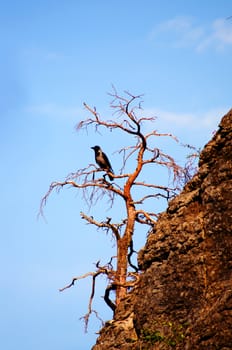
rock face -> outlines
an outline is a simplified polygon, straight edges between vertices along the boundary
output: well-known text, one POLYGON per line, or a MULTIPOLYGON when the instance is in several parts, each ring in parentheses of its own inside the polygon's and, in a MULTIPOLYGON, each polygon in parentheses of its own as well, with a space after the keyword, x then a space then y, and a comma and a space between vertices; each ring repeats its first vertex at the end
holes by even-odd
POLYGON ((142 271, 139 283, 120 304, 113 320, 104 326, 93 350, 119 349, 128 350, 171 349, 192 350, 196 349, 213 350, 227 350, 232 349, 232 110, 222 118, 218 131, 213 138, 205 147, 200 156, 199 171, 190 182, 186 185, 181 194, 171 201, 166 212, 161 215, 153 231, 149 236, 145 247, 140 251, 138 259, 140 267, 142 271))

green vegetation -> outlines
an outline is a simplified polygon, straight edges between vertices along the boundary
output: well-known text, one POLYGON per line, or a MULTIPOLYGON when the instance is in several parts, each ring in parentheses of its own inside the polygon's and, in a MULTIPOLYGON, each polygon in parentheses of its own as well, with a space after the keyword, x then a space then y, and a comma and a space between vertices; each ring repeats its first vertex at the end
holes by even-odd
POLYGON ((184 340, 185 336, 184 333, 187 326, 187 324, 178 324, 178 325, 171 322, 166 322, 168 323, 163 323, 161 328, 163 329, 167 326, 167 335, 165 335, 161 332, 162 331, 157 329, 157 324, 155 330, 147 329, 143 329, 141 332, 141 339, 145 342, 149 343, 150 344, 154 344, 160 342, 162 342, 168 345, 173 348, 184 340))

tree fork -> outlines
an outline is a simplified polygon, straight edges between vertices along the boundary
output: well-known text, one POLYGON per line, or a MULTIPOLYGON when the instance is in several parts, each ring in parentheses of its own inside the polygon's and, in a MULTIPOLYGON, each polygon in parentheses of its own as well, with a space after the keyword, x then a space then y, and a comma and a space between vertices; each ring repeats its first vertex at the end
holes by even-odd
POLYGON ((137 160, 137 165, 136 169, 133 174, 130 175, 124 187, 124 197, 126 202, 127 216, 128 219, 124 234, 118 241, 117 261, 116 280, 119 284, 116 290, 116 307, 125 296, 126 296, 127 292, 126 288, 122 286, 126 284, 127 277, 128 273, 128 264, 129 266, 128 257, 128 250, 130 246, 134 231, 135 222, 136 218, 136 210, 131 194, 131 188, 134 182, 138 176, 142 169, 143 163, 143 155, 146 149, 146 142, 145 137, 141 134, 140 129, 140 125, 132 116, 128 111, 128 104, 126 108, 126 113, 129 117, 137 126, 137 131, 130 133, 137 134, 140 138, 141 142, 137 160))

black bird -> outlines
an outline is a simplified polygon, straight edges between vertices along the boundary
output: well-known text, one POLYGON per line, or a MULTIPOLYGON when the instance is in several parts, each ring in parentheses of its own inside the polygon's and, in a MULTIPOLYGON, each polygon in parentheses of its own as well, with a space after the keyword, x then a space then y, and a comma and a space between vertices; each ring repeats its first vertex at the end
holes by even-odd
MULTIPOLYGON (((97 164, 98 164, 100 168, 107 171, 108 172, 112 172, 110 173, 114 174, 112 167, 108 158, 104 152, 103 152, 99 146, 95 146, 90 148, 93 149, 95 153, 95 160, 97 164)), ((108 174, 110 180, 113 181, 114 178, 110 175, 108 174)))

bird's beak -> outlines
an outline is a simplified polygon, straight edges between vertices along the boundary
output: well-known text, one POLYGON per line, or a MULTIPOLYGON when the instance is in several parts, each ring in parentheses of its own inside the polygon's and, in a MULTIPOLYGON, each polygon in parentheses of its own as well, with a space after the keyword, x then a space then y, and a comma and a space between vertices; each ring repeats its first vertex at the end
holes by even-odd
POLYGON ((94 149, 94 147, 91 147, 91 149, 94 149))

